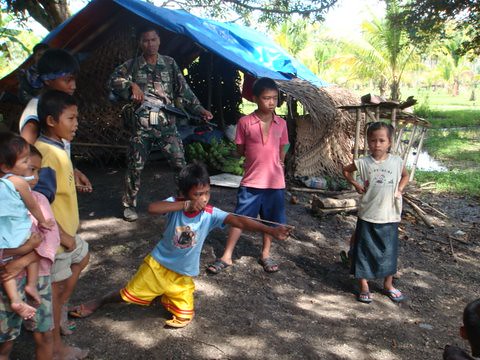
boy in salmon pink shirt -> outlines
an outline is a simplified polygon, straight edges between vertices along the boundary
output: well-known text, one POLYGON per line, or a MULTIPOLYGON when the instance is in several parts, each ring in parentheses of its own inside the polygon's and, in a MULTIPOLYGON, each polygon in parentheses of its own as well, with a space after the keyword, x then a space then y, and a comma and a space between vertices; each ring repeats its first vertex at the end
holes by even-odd
MULTIPOLYGON (((269 78, 260 78, 253 84, 253 98, 258 107, 252 114, 242 117, 237 124, 236 137, 237 151, 241 156, 245 156, 245 171, 237 195, 237 204, 235 213, 255 218, 259 215, 262 219, 282 224, 286 224, 285 203, 285 190, 284 159, 289 146, 287 127, 286 121, 275 114, 275 109, 278 102, 278 88, 275 82, 269 78)), ((208 266, 207 271, 213 274, 217 274, 232 264, 232 254, 238 240, 242 233, 242 229, 231 227, 223 255, 208 266)), ((275 272, 279 270, 278 265, 270 256, 272 237, 264 233, 262 252, 258 262, 266 272, 275 272)))

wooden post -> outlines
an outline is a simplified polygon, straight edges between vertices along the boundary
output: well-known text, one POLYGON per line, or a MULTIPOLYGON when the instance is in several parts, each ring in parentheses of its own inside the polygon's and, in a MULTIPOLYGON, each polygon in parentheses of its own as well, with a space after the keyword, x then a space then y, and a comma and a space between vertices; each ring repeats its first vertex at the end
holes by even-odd
POLYGON ((396 154, 400 153, 399 152, 400 145, 404 130, 404 126, 402 126, 398 131, 397 138, 395 141, 393 149, 393 153, 396 154))
POLYGON ((403 168, 406 164, 409 152, 415 136, 417 128, 417 123, 415 123, 412 132, 412 134, 408 142, 408 143, 407 147, 402 155, 403 163, 402 162, 402 166, 403 168))
POLYGON ((207 82, 208 80, 207 89, 207 110, 211 111, 212 99, 212 84, 213 64, 213 53, 209 53, 207 76, 207 82))
POLYGON ((393 138, 392 140, 394 144, 395 142, 395 131, 397 126, 396 115, 396 108, 392 108, 391 111, 391 124, 393 128, 393 138))
POLYGON ((223 104, 223 96, 222 91, 223 93, 222 84, 222 80, 220 76, 216 78, 217 82, 216 86, 217 90, 217 95, 218 115, 218 123, 219 127, 223 132, 225 129, 224 113, 223 104))
POLYGON ((365 157, 368 153, 368 148, 367 133, 368 125, 369 123, 367 118, 367 114, 369 114, 367 109, 365 108, 366 117, 365 115, 364 133, 364 145, 363 154, 365 157))
POLYGON ((423 127, 422 130, 420 139, 419 144, 417 149, 417 153, 413 164, 411 170, 409 178, 409 182, 413 180, 416 169, 416 168, 420 154, 422 149, 423 143, 427 129, 428 128, 423 127))
POLYGON ((358 157, 360 136, 362 113, 361 108, 357 108, 356 111, 356 127, 354 145, 354 159, 357 159, 358 157))

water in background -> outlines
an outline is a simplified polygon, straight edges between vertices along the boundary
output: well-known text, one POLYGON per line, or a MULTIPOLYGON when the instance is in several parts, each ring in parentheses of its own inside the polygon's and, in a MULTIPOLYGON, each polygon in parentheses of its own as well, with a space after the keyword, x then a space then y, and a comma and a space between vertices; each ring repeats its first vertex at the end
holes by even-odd
MULTIPOLYGON (((432 157, 426 151, 422 151, 419 156, 416 169, 418 170, 431 171, 435 171, 444 172, 449 170, 432 157)), ((415 149, 411 151, 407 159, 407 167, 411 167, 413 164, 417 153, 415 149)))

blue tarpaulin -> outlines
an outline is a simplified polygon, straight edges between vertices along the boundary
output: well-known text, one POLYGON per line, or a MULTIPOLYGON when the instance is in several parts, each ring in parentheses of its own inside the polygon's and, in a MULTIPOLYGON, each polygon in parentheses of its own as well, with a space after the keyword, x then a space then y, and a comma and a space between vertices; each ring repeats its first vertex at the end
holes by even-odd
MULTIPOLYGON (((318 86, 327 86, 328 84, 320 79, 312 72, 302 64, 291 56, 272 40, 262 33, 241 25, 221 22, 200 18, 182 10, 176 10, 159 7, 141 0, 113 0, 112 2, 141 17, 174 33, 186 36, 202 47, 236 65, 240 69, 256 77, 264 76, 279 80, 287 80, 295 77, 306 80, 318 86)), ((50 33, 42 42, 48 43, 52 40, 74 19, 76 15, 50 33)), ((105 0, 94 0, 81 11, 92 11, 96 5, 105 4, 105 0)))

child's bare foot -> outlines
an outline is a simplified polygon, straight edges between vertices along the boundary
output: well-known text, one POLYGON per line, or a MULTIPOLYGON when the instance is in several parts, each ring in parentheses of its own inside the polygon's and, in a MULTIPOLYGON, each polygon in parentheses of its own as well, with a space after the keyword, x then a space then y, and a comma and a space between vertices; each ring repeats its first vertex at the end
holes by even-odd
POLYGON ((35 305, 40 305, 41 302, 41 298, 38 292, 38 290, 36 286, 27 284, 24 289, 25 289, 25 293, 32 299, 35 305))
POLYGON ((12 302, 11 305, 11 309, 25 320, 34 317, 36 313, 36 309, 22 301, 17 301, 19 302, 12 302))
POLYGON ((86 349, 82 349, 77 347, 68 346, 64 345, 61 351, 54 354, 53 359, 56 360, 78 360, 85 359, 88 355, 90 350, 86 349))

